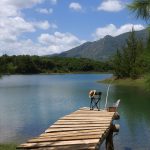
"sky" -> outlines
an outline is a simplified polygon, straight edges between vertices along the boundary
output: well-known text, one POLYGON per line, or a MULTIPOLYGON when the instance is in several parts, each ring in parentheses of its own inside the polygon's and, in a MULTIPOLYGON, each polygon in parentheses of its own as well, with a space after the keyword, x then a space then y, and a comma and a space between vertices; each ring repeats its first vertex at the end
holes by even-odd
POLYGON ((134 26, 134 30, 143 30, 146 26, 145 22, 141 20, 137 20, 134 14, 133 14, 127 9, 126 5, 132 2, 132 0, 1 0, 0 11, 0 55, 37 55, 41 56, 44 55, 48 55, 56 53, 60 53, 80 45, 88 41, 93 41, 101 39, 107 35, 116 36, 123 33, 131 31, 134 26))

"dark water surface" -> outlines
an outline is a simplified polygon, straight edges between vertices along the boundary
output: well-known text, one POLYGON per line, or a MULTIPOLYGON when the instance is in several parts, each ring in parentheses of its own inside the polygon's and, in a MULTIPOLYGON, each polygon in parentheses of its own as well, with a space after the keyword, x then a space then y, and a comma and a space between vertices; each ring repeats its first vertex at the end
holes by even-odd
MULTIPOLYGON (((63 75, 17 75, 5 76, 0 79, 0 143, 8 143, 12 142, 19 143, 26 141, 27 139, 38 135, 41 133, 58 119, 63 116, 81 107, 89 106, 89 102, 88 93, 90 89, 95 89, 103 92, 101 107, 104 107, 107 85, 98 83, 95 81, 104 79, 112 76, 108 74, 65 74, 63 75)), ((117 99, 121 99, 119 111, 121 118, 119 122, 121 126, 120 130, 119 135, 114 137, 114 141, 116 150, 150 150, 150 93, 147 92, 139 88, 131 87, 115 86, 111 86, 108 101, 109 99, 108 105, 112 105, 117 99)))

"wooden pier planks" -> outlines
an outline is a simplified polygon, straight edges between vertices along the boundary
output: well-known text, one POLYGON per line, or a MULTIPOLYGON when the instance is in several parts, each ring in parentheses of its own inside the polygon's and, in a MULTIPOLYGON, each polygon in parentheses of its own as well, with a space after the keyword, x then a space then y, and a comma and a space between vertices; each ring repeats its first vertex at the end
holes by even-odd
POLYGON ((98 149, 99 145, 101 145, 103 141, 106 137, 107 135, 115 113, 113 112, 101 111, 93 110, 89 110, 89 108, 82 108, 72 113, 61 118, 51 126, 43 133, 40 135, 17 147, 19 149, 28 149, 49 150, 57 150, 61 149, 72 150, 81 150, 85 149, 86 150, 90 149, 90 150, 94 149, 98 149))

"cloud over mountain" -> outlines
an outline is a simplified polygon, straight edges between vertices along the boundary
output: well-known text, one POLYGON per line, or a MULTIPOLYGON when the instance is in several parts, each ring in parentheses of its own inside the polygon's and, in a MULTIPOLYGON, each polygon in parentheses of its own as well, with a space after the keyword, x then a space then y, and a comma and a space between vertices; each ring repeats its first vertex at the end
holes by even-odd
POLYGON ((101 27, 97 28, 95 32, 92 34, 95 40, 100 39, 106 36, 107 35, 116 36, 121 34, 124 33, 132 31, 132 29, 133 27, 135 31, 138 31, 144 29, 144 26, 140 24, 125 24, 119 27, 117 27, 113 24, 110 24, 104 27, 101 27))

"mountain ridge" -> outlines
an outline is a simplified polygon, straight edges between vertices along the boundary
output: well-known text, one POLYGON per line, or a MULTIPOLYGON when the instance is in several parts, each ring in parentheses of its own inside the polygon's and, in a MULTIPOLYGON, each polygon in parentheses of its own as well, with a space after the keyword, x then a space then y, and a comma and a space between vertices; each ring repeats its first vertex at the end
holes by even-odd
MULTIPOLYGON (((84 58, 88 58, 96 60, 107 60, 114 55, 117 50, 117 49, 121 49, 124 46, 127 39, 130 33, 131 32, 128 32, 124 33, 114 37, 110 35, 107 35, 103 38, 96 41, 91 42, 89 41, 82 44, 81 45, 64 52, 63 52, 59 54, 54 55, 56 56, 63 57, 67 57, 84 58)), ((143 29, 145 30, 135 31, 135 33, 137 38, 144 41, 142 42, 145 43, 147 38, 148 38, 148 31, 147 29, 143 29)))

